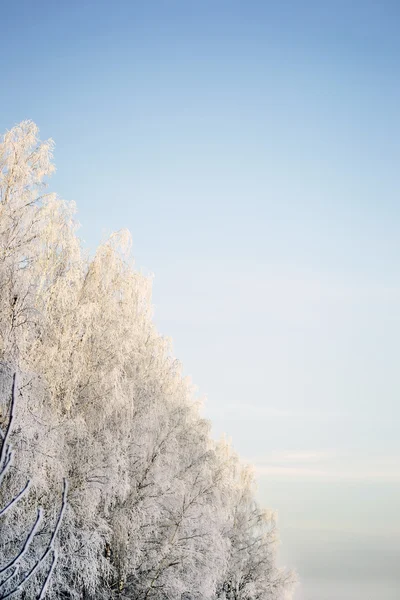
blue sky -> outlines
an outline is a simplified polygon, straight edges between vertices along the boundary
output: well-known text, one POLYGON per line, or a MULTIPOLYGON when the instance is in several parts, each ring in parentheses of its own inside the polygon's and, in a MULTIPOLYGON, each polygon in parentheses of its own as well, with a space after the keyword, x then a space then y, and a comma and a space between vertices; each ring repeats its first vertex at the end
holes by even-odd
POLYGON ((57 171, 51 186, 64 198, 77 201, 82 236, 91 250, 108 233, 126 226, 131 230, 137 266, 154 273, 155 320, 161 332, 172 337, 176 353, 206 399, 204 411, 213 421, 216 436, 225 430, 242 455, 256 464, 262 502, 279 510, 284 559, 299 569, 302 585, 295 600, 396 600, 399 595, 398 557, 400 482, 398 343, 400 336, 400 202, 400 77, 399 7, 398 2, 166 0, 100 2, 40 2, 17 2, 2 8, 0 131, 28 117, 38 123, 43 138, 55 138, 57 171))

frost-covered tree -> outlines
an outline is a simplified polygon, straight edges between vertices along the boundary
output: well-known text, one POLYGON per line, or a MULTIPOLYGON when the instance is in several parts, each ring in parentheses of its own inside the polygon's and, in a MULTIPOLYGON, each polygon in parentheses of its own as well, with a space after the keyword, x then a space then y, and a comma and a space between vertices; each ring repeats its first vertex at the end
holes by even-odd
MULTIPOLYGON (((73 218, 75 207, 46 192, 47 179, 52 172, 53 142, 40 142, 37 127, 28 120, 8 132, 0 145, 0 362, 17 365, 24 376, 20 388, 19 409, 12 436, 18 467, 14 495, 27 478, 32 480, 29 497, 22 496, 18 506, 24 525, 35 506, 40 505, 54 524, 58 513, 60 476, 69 481, 68 506, 56 539, 60 550, 46 598, 109 600, 116 597, 140 600, 214 600, 222 597, 238 600, 281 600, 289 587, 288 575, 275 564, 276 529, 273 517, 255 504, 252 478, 224 442, 217 445, 210 437, 209 424, 202 418, 189 381, 183 378, 180 363, 173 358, 169 342, 158 334, 152 321, 151 280, 135 270, 129 256, 130 234, 121 231, 99 246, 92 259, 81 249, 73 218)), ((45 534, 32 536, 37 540, 50 536, 47 528, 45 534)), ((23 532, 14 524, 17 537, 23 532)))
POLYGON ((64 287, 69 287, 69 268, 74 264, 79 246, 71 220, 74 209, 72 204, 68 205, 57 198, 55 194, 46 193, 46 178, 55 170, 51 161, 53 146, 52 140, 41 143, 38 139, 38 129, 32 122, 26 121, 7 132, 0 146, 0 356, 23 357, 28 344, 41 335, 41 311, 47 296, 43 293, 62 279, 64 287))
MULTIPOLYGON (((294 575, 280 568, 277 564, 276 553, 278 540, 276 525, 276 517, 272 511, 260 508, 255 500, 255 485, 253 472, 250 467, 242 465, 233 454, 230 464, 231 473, 230 486, 230 498, 227 507, 227 517, 224 530, 229 543, 229 549, 227 559, 227 568, 217 586, 216 598, 226 600, 279 600, 288 596, 294 582, 294 575)), ((229 446, 222 449, 227 457, 230 453, 229 446)))

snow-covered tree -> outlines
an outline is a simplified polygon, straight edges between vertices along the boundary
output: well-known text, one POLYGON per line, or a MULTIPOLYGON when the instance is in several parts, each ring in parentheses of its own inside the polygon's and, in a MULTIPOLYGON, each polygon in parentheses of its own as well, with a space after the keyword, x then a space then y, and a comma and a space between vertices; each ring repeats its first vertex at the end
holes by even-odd
MULTIPOLYGON (((276 529, 273 516, 259 508, 254 500, 253 479, 228 447, 211 439, 208 423, 202 418, 189 381, 183 378, 180 363, 173 358, 170 343, 158 334, 152 321, 151 280, 135 270, 129 255, 130 235, 123 230, 99 246, 92 259, 81 248, 74 220, 75 207, 46 192, 47 177, 51 176, 53 143, 39 141, 37 127, 29 120, 10 130, 0 144, 0 362, 17 365, 21 375, 19 408, 12 435, 18 469, 14 475, 13 498, 31 480, 29 495, 23 494, 18 502, 19 524, 10 522, 9 535, 21 536, 36 506, 42 506, 50 524, 32 536, 32 545, 48 539, 58 515, 60 476, 69 481, 68 504, 56 539, 60 550, 46 597, 50 600, 62 599, 110 600, 117 597, 139 600, 212 600, 223 597, 238 600, 280 600, 290 586, 286 572, 277 568, 275 555, 276 529)), ((8 407, 0 402, 0 426, 8 407)))
POLYGON ((293 574, 278 567, 276 554, 278 539, 276 525, 276 515, 271 511, 260 508, 255 500, 255 483, 252 468, 242 465, 234 456, 231 465, 231 479, 230 500, 227 507, 227 520, 225 526, 225 534, 229 541, 229 550, 227 560, 227 568, 218 584, 216 598, 223 600, 279 600, 286 597, 294 582, 293 574))

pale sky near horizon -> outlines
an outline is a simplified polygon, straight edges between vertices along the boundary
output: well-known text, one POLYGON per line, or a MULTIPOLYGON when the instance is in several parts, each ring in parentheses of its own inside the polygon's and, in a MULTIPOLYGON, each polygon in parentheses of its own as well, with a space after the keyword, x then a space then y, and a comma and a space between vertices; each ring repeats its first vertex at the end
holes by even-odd
POLYGON ((146 0, 39 2, 2 4, 0 132, 29 117, 39 125, 42 138, 54 137, 57 171, 50 186, 65 199, 77 201, 81 235, 91 250, 109 232, 126 227, 131 231, 137 267, 154 273, 155 320, 160 331, 173 339, 175 353, 205 399, 204 413, 212 420, 215 436, 225 431, 243 457, 256 465, 260 501, 278 511, 284 561, 298 570, 301 583, 295 600, 398 600, 400 596, 399 545, 400 531, 399 350, 400 328, 400 112, 400 3, 379 1, 146 0))

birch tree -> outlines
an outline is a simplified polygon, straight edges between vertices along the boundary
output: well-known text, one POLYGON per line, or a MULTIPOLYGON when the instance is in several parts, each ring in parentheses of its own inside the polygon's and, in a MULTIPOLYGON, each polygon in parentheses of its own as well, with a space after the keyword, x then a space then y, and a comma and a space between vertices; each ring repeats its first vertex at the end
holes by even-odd
POLYGON ((276 516, 272 511, 260 508, 255 500, 255 484, 253 471, 251 467, 241 464, 234 456, 231 465, 230 500, 227 507, 227 518, 224 529, 229 545, 226 570, 217 587, 216 598, 226 600, 280 600, 290 597, 295 581, 294 573, 278 567, 277 560, 277 553, 278 537, 276 523, 276 516))
MULTIPOLYGON (((20 390, 18 414, 10 434, 18 468, 8 493, 18 499, 11 505, 18 510, 19 522, 7 515, 7 553, 20 552, 10 539, 23 539, 24 528, 40 504, 53 526, 33 526, 28 550, 19 561, 48 544, 57 529, 50 554, 57 544, 60 558, 52 567, 51 585, 45 589, 48 600, 63 599, 110 600, 117 597, 139 600, 281 600, 290 586, 289 575, 276 566, 276 525, 273 516, 255 504, 253 478, 226 444, 211 440, 209 424, 202 418, 190 382, 182 376, 182 366, 174 359, 170 342, 158 334, 152 320, 151 279, 136 271, 130 257, 131 236, 125 231, 117 232, 99 246, 92 259, 82 250, 74 221, 75 206, 46 191, 47 179, 54 170, 52 163, 53 141, 40 142, 37 127, 27 120, 6 133, 0 145, 0 362, 17 365, 24 375, 20 390), (62 527, 57 528, 60 476, 69 480, 68 507, 62 510, 62 527), (18 496, 29 478, 30 490, 18 496)), ((7 411, 7 402, 0 402, 0 426, 7 411)), ((0 501, 4 506, 4 489, 0 487, 0 501)))

